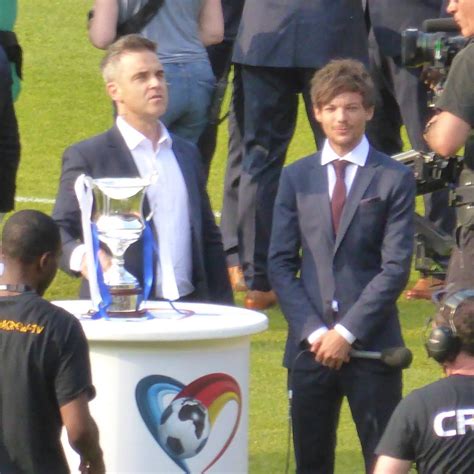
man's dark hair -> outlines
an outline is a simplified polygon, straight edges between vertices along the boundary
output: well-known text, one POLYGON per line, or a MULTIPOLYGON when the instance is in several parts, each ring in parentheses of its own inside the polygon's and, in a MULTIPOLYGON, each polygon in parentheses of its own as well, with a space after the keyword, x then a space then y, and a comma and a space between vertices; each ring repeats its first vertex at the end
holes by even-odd
POLYGON ((101 62, 100 66, 104 80, 108 82, 114 79, 116 67, 122 55, 131 52, 135 52, 150 51, 156 53, 157 47, 156 43, 138 34, 131 34, 122 37, 109 46, 105 55, 101 62))
POLYGON ((363 64, 359 61, 351 59, 339 59, 330 61, 326 66, 316 72, 311 81, 311 99, 314 106, 320 108, 329 103, 338 95, 342 93, 351 92, 359 93, 362 97, 362 102, 365 109, 373 107, 375 103, 375 90, 373 82, 368 72, 363 64))
POLYGON ((31 263, 36 258, 48 252, 57 252, 60 247, 60 235, 58 226, 51 217, 37 210, 23 210, 15 213, 8 219, 4 226, 2 234, 2 251, 5 257, 17 260, 23 263, 31 263))

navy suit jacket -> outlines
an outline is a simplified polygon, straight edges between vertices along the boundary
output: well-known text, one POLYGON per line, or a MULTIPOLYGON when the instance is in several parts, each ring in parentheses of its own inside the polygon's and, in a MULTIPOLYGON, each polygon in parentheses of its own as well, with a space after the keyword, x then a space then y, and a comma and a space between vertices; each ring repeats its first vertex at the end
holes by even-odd
MULTIPOLYGON (((367 350, 378 350, 403 344, 396 305, 396 301, 407 282, 413 248, 415 183, 413 175, 408 168, 371 148, 365 166, 358 169, 342 214, 337 237, 333 235, 327 175, 327 166, 322 166, 320 153, 301 159, 283 170, 275 204, 269 258, 269 270, 271 282, 289 326, 284 361, 285 366, 291 368, 294 360, 309 335, 320 327, 331 328, 339 322, 356 337, 355 346, 367 350), (332 309, 332 300, 338 301, 339 309, 336 321, 332 309)), ((308 356, 301 360, 301 368, 311 368, 315 366, 313 358, 308 356)))
POLYGON ((401 32, 408 28, 420 28, 424 20, 428 19, 437 18, 442 15, 442 0, 368 0, 371 24, 378 44, 382 54, 393 57, 400 56, 401 52, 401 32))
POLYGON ((351 57, 367 63, 367 34, 361 0, 246 0, 234 49, 234 62, 252 66, 281 67, 320 68, 333 58, 351 57))
MULTIPOLYGON (((189 199, 192 239, 193 281, 196 298, 202 301, 227 304, 233 304, 233 296, 228 277, 220 232, 215 222, 202 176, 198 151, 194 145, 172 134, 172 148, 185 181, 189 199)), ((73 145, 64 152, 60 185, 53 214, 53 218, 60 227, 63 250, 61 268, 71 274, 69 267, 71 253, 82 240, 81 214, 74 191, 74 184, 78 176, 83 173, 94 178, 115 177, 138 177, 139 173, 132 156, 116 125, 105 133, 73 145)), ((130 246, 125 255, 125 267, 143 283, 142 252, 142 244, 141 240, 130 246)), ((81 288, 81 297, 88 297, 88 285, 86 281, 81 288)))

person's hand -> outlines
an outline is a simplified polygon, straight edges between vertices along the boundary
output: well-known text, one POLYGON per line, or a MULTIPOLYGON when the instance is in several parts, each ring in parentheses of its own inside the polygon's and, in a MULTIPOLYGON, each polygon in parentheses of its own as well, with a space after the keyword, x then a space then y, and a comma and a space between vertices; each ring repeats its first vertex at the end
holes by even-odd
POLYGON ((92 461, 81 458, 79 469, 80 474, 105 474, 106 470, 102 455, 96 459, 92 461))
MULTIPOLYGON (((99 249, 98 254, 98 256, 99 262, 103 271, 104 272, 108 270, 110 268, 111 264, 111 256, 106 252, 102 249, 99 249)), ((84 278, 88 279, 88 274, 87 261, 86 254, 84 254, 82 258, 81 265, 81 274, 84 278)))
POLYGON ((420 80, 430 89, 434 91, 436 90, 443 78, 443 74, 439 68, 429 67, 425 67, 422 71, 420 76, 420 80))
POLYGON ((314 342, 313 343, 310 350, 315 354, 315 360, 325 366, 332 369, 339 370, 343 363, 349 362, 350 359, 349 354, 351 346, 336 330, 331 329, 314 342))

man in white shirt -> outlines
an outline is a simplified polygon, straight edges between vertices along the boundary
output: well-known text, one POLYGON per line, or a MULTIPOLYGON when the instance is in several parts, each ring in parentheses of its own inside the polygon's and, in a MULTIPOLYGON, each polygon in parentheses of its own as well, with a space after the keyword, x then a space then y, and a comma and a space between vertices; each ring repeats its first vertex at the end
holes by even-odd
MULTIPOLYGON (((64 153, 61 179, 53 217, 60 227, 63 247, 62 269, 70 273, 87 277, 79 207, 73 190, 76 178, 83 173, 93 178, 114 177, 146 177, 157 171, 158 180, 147 189, 145 206, 154 213, 152 221, 159 248, 155 271, 153 297, 157 298, 206 301, 232 304, 233 298, 227 274, 220 233, 214 219, 204 184, 198 151, 194 145, 169 133, 159 119, 166 110, 168 98, 163 68, 156 55, 156 44, 137 35, 127 35, 109 47, 101 65, 107 91, 117 107, 116 124, 107 132, 69 147, 64 153)), ((143 283, 142 241, 131 245, 125 255, 125 267, 143 283)), ((99 250, 102 267, 107 267, 110 257, 104 250, 99 250)), ((82 285, 80 297, 88 297, 88 285, 82 285)))
POLYGON ((292 392, 292 417, 297 473, 333 473, 337 422, 343 397, 347 396, 362 446, 367 473, 373 468, 375 447, 392 412, 401 397, 401 371, 384 367, 380 361, 349 358, 351 348, 379 351, 391 347, 403 345, 396 302, 408 279, 413 245, 413 224, 415 181, 409 169, 370 147, 364 134, 367 121, 373 116, 374 86, 362 63, 353 60, 339 60, 331 62, 316 73, 312 81, 311 95, 315 114, 327 137, 322 150, 283 169, 275 205, 269 259, 270 278, 289 326, 284 361, 289 371, 289 388, 292 392))

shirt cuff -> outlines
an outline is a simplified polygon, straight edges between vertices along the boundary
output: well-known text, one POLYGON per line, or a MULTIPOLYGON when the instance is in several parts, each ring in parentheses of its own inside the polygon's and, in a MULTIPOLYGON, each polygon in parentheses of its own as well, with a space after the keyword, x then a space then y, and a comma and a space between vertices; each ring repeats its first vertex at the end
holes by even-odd
POLYGON ((86 254, 86 249, 85 244, 80 244, 73 250, 70 257, 69 266, 72 271, 81 273, 81 268, 83 256, 86 254))
POLYGON ((322 327, 312 332, 307 338, 307 340, 310 345, 318 339, 329 330, 328 329, 327 327, 322 327))
POLYGON ((334 329, 350 344, 352 344, 356 339, 356 337, 349 331, 343 326, 340 324, 335 324, 334 329))

